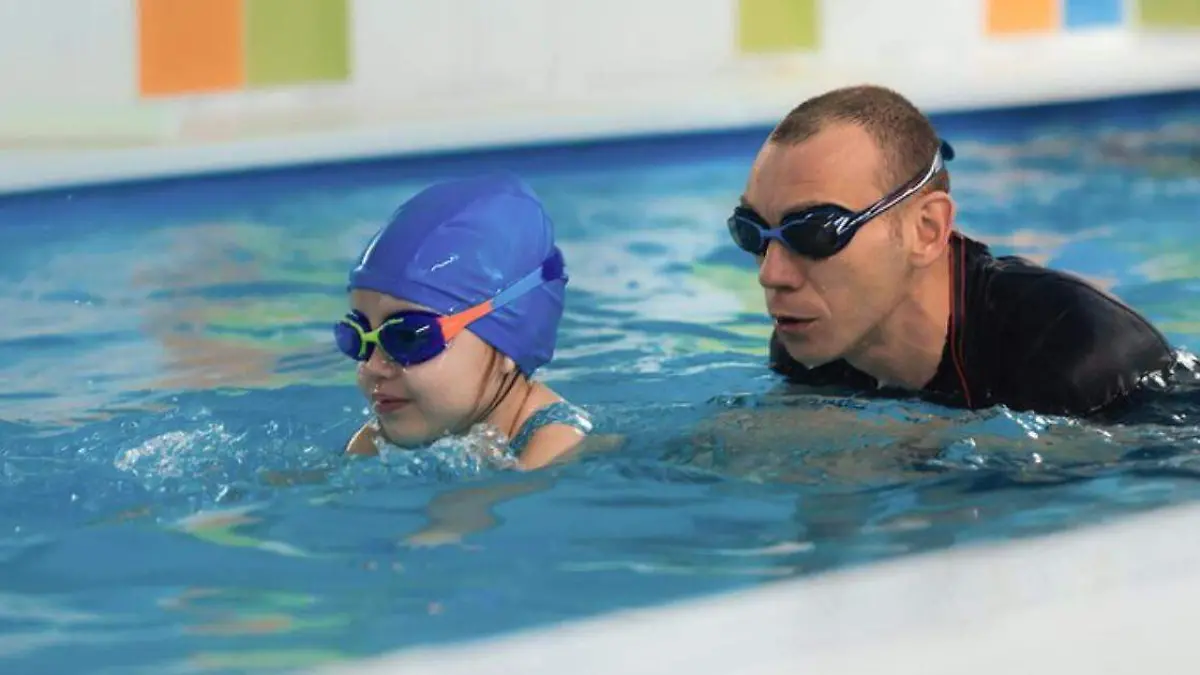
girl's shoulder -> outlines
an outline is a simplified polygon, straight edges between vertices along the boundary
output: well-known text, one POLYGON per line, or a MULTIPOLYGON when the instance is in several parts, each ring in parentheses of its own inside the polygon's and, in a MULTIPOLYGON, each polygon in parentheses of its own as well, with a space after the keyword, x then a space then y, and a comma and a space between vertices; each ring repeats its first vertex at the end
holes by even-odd
POLYGON ((514 450, 518 453, 526 447, 536 432, 543 428, 553 425, 564 425, 574 429, 585 436, 593 430, 594 424, 589 414, 582 408, 564 400, 559 400, 547 404, 534 411, 524 422, 510 444, 514 450))
POLYGON ((557 431, 567 434, 569 439, 578 440, 588 435, 595 427, 589 412, 565 400, 557 400, 542 406, 529 415, 511 441, 510 446, 518 458, 527 450, 538 431, 557 426, 557 431))

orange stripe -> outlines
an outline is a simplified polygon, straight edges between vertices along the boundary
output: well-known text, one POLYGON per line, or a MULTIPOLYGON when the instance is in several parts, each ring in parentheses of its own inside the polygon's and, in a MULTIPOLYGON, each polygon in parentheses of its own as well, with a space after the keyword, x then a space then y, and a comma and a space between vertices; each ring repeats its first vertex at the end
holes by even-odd
POLYGON ((493 308, 493 301, 489 300, 453 315, 441 318, 441 325, 444 338, 448 341, 457 335, 471 322, 491 312, 493 308))
POLYGON ((139 64, 140 92, 145 96, 238 90, 244 85, 243 1, 239 0, 138 0, 139 64))
POLYGON ((1049 32, 1057 30, 1061 24, 1061 13, 1060 0, 987 0, 987 31, 991 34, 1003 34, 1049 32))

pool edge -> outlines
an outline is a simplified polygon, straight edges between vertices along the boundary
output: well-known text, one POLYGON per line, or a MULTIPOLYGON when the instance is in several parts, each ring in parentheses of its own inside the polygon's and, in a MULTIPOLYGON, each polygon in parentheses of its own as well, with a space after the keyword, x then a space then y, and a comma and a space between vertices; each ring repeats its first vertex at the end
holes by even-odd
MULTIPOLYGON (((16 150, 0 151, 0 199, 66 191, 251 174, 302 171, 349 165, 402 162, 418 164, 465 156, 543 153, 556 150, 605 146, 646 147, 664 141, 702 143, 713 137, 735 134, 756 134, 764 136, 789 107, 780 96, 721 109, 705 109, 699 92, 694 102, 682 101, 640 117, 628 111, 636 104, 616 105, 606 111, 593 105, 534 114, 517 114, 493 121, 455 119, 438 122, 399 119, 380 125, 214 141, 199 139, 189 142, 102 149, 16 150)), ((936 97, 924 109, 940 125, 968 118, 984 118, 1003 125, 1003 120, 1062 114, 1100 106, 1133 107, 1200 98, 1200 78, 1167 77, 1132 88, 1117 81, 1108 86, 1061 93, 1049 100, 1034 89, 1024 95, 995 95, 979 98, 977 90, 936 97)), ((1195 70, 1200 74, 1200 57, 1195 70)))
POLYGON ((1200 615, 1200 541, 1188 535, 1200 527, 1200 506, 1190 505, 1125 517, 1104 524, 1017 541, 934 552, 653 608, 623 612, 500 637, 437 647, 417 648, 311 670, 311 675, 388 675, 425 672, 452 675, 460 673, 688 673, 695 675, 819 672, 825 675, 886 672, 895 675, 1008 675, 1016 667, 1036 664, 1045 672, 1141 672, 1188 658, 1189 630, 1200 615))

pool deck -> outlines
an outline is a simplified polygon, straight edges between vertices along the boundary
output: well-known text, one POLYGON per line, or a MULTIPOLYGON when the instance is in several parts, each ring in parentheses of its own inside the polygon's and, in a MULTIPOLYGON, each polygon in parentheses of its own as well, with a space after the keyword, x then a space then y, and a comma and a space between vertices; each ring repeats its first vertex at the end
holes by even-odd
MULTIPOLYGON (((1190 672, 1190 630, 1200 619, 1200 508, 1185 508, 1121 520, 1110 525, 984 548, 965 548, 764 586, 758 590, 626 613, 450 648, 415 650, 320 671, 328 674, 461 673, 761 673, 1005 675, 1035 664, 1037 672, 1078 673, 1190 672)), ((1015 42, 951 63, 924 63, 912 56, 893 72, 828 67, 801 60, 767 60, 702 76, 613 86, 581 86, 531 101, 493 94, 464 99, 385 105, 329 89, 267 96, 253 102, 202 101, 100 110, 0 109, 0 195, 94 184, 508 146, 771 125, 801 99, 832 87, 867 81, 895 87, 932 113, 1200 89, 1200 37, 1099 34, 1070 39, 1070 46, 1015 42)))
POLYGON ((1010 675, 1014 673, 1191 673, 1191 635, 1200 617, 1200 506, 1126 518, 1106 525, 995 546, 962 548, 821 575, 803 580, 769 583, 752 591, 711 597, 648 610, 619 613, 553 628, 453 647, 421 649, 313 671, 314 675, 486 674, 583 675, 616 673, 714 675, 778 675, 802 673, 829 675, 1010 675))

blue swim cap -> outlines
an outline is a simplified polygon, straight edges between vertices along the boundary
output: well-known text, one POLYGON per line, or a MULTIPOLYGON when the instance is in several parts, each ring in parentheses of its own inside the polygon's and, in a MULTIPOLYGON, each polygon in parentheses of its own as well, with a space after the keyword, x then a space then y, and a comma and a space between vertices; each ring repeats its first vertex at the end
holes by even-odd
MULTIPOLYGON (((517 177, 501 174, 434 183, 403 204, 367 245, 349 276, 349 289, 369 289, 425 306, 441 314, 452 314, 489 299, 538 268, 555 250, 553 224, 535 193, 517 177)), ((470 324, 467 328, 514 361, 527 377, 552 359, 564 304, 566 273, 560 279, 548 281, 470 324)))

